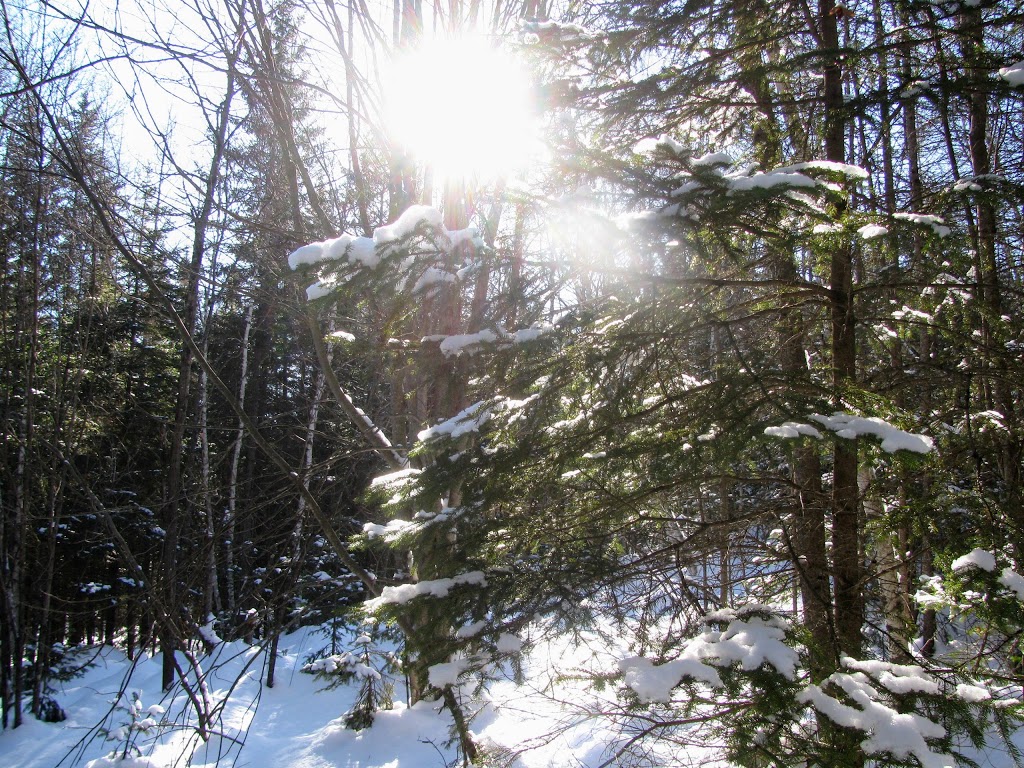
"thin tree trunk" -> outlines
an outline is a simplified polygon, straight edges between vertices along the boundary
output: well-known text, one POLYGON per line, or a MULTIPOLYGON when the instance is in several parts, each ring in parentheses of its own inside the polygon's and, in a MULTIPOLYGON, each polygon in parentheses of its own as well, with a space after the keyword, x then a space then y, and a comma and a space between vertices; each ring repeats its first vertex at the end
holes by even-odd
MULTIPOLYGON (((310 487, 310 473, 313 463, 313 449, 320 408, 326 389, 326 376, 322 369, 318 371, 305 432, 303 456, 299 471, 302 478, 302 485, 308 491, 310 487)), ((300 575, 303 552, 303 535, 306 510, 306 496, 300 496, 297 505, 295 521, 291 535, 291 542, 289 570, 292 583, 300 575)), ((266 678, 267 687, 274 686, 279 635, 284 621, 284 608, 277 608, 275 612, 274 626, 270 628, 273 635, 269 657, 266 678)))
MULTIPOLYGON (((237 506, 240 462, 245 430, 243 421, 239 419, 236 435, 232 445, 228 487, 228 494, 224 525, 226 533, 224 558, 225 564, 225 584, 227 596, 227 613, 233 617, 237 609, 235 585, 235 545, 237 521, 237 506)), ((250 304, 246 311, 241 341, 240 360, 240 378, 237 398, 240 405, 244 409, 249 373, 249 340, 253 318, 253 308, 250 304)))
MULTIPOLYGON (((208 430, 208 377, 205 370, 201 370, 199 376, 199 401, 198 406, 201 473, 201 492, 204 521, 204 543, 206 571, 206 578, 204 588, 202 624, 209 621, 215 611, 220 609, 220 601, 218 585, 217 553, 215 523, 211 487, 210 444, 208 430)), ((204 338, 204 354, 207 348, 207 342, 204 338)))
MULTIPOLYGON (((179 606, 178 577, 178 552, 183 516, 182 510, 184 433, 191 404, 191 383, 193 356, 191 345, 182 344, 174 421, 169 455, 167 493, 165 501, 165 535, 162 560, 163 596, 166 605, 173 608, 179 606)), ((199 288, 207 242, 207 234, 227 143, 227 133, 235 88, 234 69, 229 65, 225 95, 219 109, 212 157, 207 175, 202 203, 193 225, 193 238, 191 256, 186 275, 185 312, 183 319, 187 334, 194 335, 199 311, 199 288)), ((167 691, 173 684, 176 673, 174 654, 182 634, 177 616, 167 617, 161 631, 161 646, 163 651, 162 688, 167 691)))

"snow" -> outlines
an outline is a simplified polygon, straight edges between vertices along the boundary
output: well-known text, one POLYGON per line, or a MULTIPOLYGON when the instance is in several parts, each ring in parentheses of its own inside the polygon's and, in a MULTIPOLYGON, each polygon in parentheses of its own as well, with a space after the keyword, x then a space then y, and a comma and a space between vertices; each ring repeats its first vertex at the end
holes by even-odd
POLYGON ((906 432, 876 417, 859 417, 839 412, 827 417, 819 414, 812 414, 808 417, 841 437, 851 439, 866 435, 881 438, 881 449, 890 453, 900 450, 904 450, 924 454, 931 452, 935 446, 933 441, 929 436, 906 432))
POLYGON ((439 285, 456 283, 458 279, 457 275, 441 269, 433 267, 427 267, 413 285, 412 293, 417 294, 439 285))
POLYGON ((965 701, 975 703, 988 701, 992 699, 992 695, 990 691, 982 686, 965 683, 959 683, 956 688, 956 695, 965 701))
MULTIPOLYGON (((186 696, 180 689, 166 695, 161 692, 161 655, 141 654, 134 663, 121 652, 105 646, 81 650, 80 662, 93 661, 80 677, 55 684, 54 694, 69 716, 63 723, 43 723, 29 716, 22 727, 0 732, 0 764, 8 768, 52 768, 58 764, 71 768, 167 768, 176 764, 201 768, 235 765, 251 768, 415 768, 443 764, 437 750, 450 739, 451 718, 426 702, 407 708, 402 690, 397 691, 394 709, 377 713, 373 727, 356 733, 344 727, 342 716, 353 706, 359 683, 326 689, 326 681, 300 671, 310 655, 328 642, 318 628, 306 628, 280 638, 275 688, 268 689, 263 681, 268 656, 261 648, 236 641, 222 644, 213 655, 200 657, 214 706, 220 707, 210 728, 216 733, 205 744, 187 723, 194 722, 186 696), (105 741, 102 736, 86 738, 98 723, 115 735, 131 736, 143 755, 123 759, 111 755, 125 741, 105 741), (146 730, 129 730, 128 706, 135 708, 138 725, 148 721, 146 730), (137 691, 143 704, 136 709, 130 692, 137 691), (120 699, 119 710, 111 709, 114 699, 120 699)), ((352 647, 354 631, 342 635, 342 646, 352 647)), ((445 761, 454 761, 454 750, 445 748, 445 761)), ((507 726, 509 716, 496 719, 507 726)))
POLYGON ((450 246, 453 250, 465 243, 469 243, 476 247, 482 247, 484 243, 476 227, 469 227, 459 230, 450 230, 446 232, 450 246))
POLYGON ((352 239, 348 247, 348 260, 355 265, 361 265, 370 268, 376 267, 379 263, 379 259, 376 254, 375 244, 373 239, 365 237, 357 237, 352 239))
POLYGON ((460 356, 464 353, 470 354, 484 344, 493 343, 498 340, 497 334, 489 329, 484 329, 475 333, 450 335, 442 338, 439 345, 439 349, 445 357, 460 356))
POLYGON ((487 627, 487 622, 481 620, 464 626, 457 630, 456 635, 458 638, 465 639, 476 636, 478 634, 487 627))
POLYGON ((472 660, 468 659, 460 659, 452 661, 433 665, 428 668, 428 678, 430 685, 439 688, 449 685, 455 685, 460 675, 472 666, 472 660))
POLYGON ((525 38, 531 34, 539 39, 566 44, 571 44, 600 39, 602 35, 583 26, 575 23, 554 21, 553 20, 539 21, 530 20, 521 22, 521 27, 525 38))
POLYGON ((478 431, 490 418, 493 411, 488 407, 489 401, 478 401, 447 420, 419 432, 417 438, 420 442, 424 442, 442 437, 456 439, 466 434, 478 431))
POLYGON ((722 687, 722 682, 718 671, 695 658, 679 658, 659 665, 646 658, 640 657, 629 657, 619 661, 619 669, 624 675, 624 683, 635 692, 642 702, 661 702, 666 703, 672 701, 672 690, 685 678, 701 681, 715 687, 722 687))
POLYGON ((959 572, 974 568, 978 568, 987 572, 994 572, 997 566, 995 557, 992 553, 980 548, 975 548, 969 553, 954 560, 951 565, 952 572, 959 572))
POLYGON ((871 224, 860 227, 857 231, 864 240, 876 238, 888 234, 889 229, 880 225, 871 224))
POLYGON ((448 578, 443 578, 393 586, 384 587, 380 596, 365 602, 363 606, 366 611, 371 613, 386 605, 395 605, 404 604, 418 597, 427 596, 441 598, 446 597, 454 587, 465 585, 486 586, 486 577, 482 571, 471 571, 448 578))
POLYGON ((651 138, 643 139, 634 146, 633 150, 635 154, 643 155, 648 154, 653 154, 659 151, 664 151, 677 156, 685 155, 687 151, 686 147, 676 140, 667 134, 664 134, 657 139, 651 138))
POLYGON ((920 94, 924 90, 929 87, 928 81, 917 80, 909 83, 900 93, 900 98, 907 99, 912 98, 920 94))
POLYGON ((161 764, 154 762, 148 758, 130 756, 123 758, 119 755, 101 757, 90 761, 86 764, 85 768, 163 768, 161 764))
POLYGON ((814 160, 777 168, 774 172, 797 172, 807 170, 820 170, 838 173, 854 180, 861 181, 869 179, 868 171, 858 166, 834 161, 814 160))
MULTIPOLYGON (((724 188, 727 196, 759 190, 779 189, 791 198, 815 210, 819 210, 814 198, 797 191, 801 189, 838 188, 836 184, 807 175, 804 171, 824 171, 840 174, 854 181, 859 181, 867 178, 867 172, 857 166, 826 161, 812 161, 783 166, 764 172, 756 170, 756 166, 748 164, 726 173, 723 167, 733 162, 726 153, 715 152, 693 160, 691 166, 696 170, 705 169, 697 175, 682 173, 677 174, 680 184, 669 193, 673 196, 680 197, 700 193, 704 194, 724 188)), ((685 151, 681 146, 663 137, 656 141, 648 140, 637 145, 635 151, 651 151, 664 148, 679 156, 685 151)), ((668 208, 655 215, 674 215, 678 210, 668 208)))
POLYGON ((514 331, 511 335, 512 342, 518 344, 534 341, 553 330, 553 325, 545 323, 528 328, 521 329, 514 331))
POLYGON ((692 160, 691 165, 697 167, 720 165, 730 166, 734 162, 733 158, 728 154, 724 152, 713 152, 692 160))
MULTIPOLYGON (((370 636, 362 625, 342 629, 338 651, 311 663, 325 672, 347 670, 358 675, 355 681, 327 689, 328 681, 300 672, 312 655, 328 645, 324 629, 309 628, 281 637, 275 687, 266 689, 262 679, 267 660, 264 650, 236 641, 223 644, 213 655, 201 658, 214 704, 222 707, 212 726, 216 734, 204 744, 190 727, 184 693, 161 694, 161 657, 142 655, 135 663, 110 648, 92 649, 82 659, 95 655, 95 664, 78 679, 55 683, 55 694, 70 715, 65 723, 47 724, 29 718, 21 728, 0 732, 0 765, 16 768, 50 768, 59 764, 74 768, 162 768, 173 765, 213 768, 222 764, 253 768, 415 768, 459 762, 450 741, 451 717, 435 701, 406 706, 400 675, 394 708, 376 713, 372 727, 357 732, 344 728, 343 715, 352 708, 362 679, 380 674, 362 660, 370 636), (143 755, 122 760, 108 755, 123 742, 79 741, 96 723, 105 723, 112 733, 128 736, 126 700, 147 730, 133 732, 143 755), (121 711, 111 713, 110 701, 124 691, 121 711), (138 705, 131 701, 131 691, 140 692, 138 705)), ((534 650, 520 660, 525 682, 518 684, 508 670, 479 690, 472 669, 486 662, 483 656, 454 657, 427 670, 432 686, 452 685, 474 715, 470 727, 477 744, 508 756, 514 768, 554 768, 566 765, 594 768, 607 762, 632 734, 614 719, 616 686, 595 690, 585 679, 617 667, 626 686, 645 702, 671 701, 674 689, 685 676, 699 686, 718 687, 720 666, 751 656, 751 649, 784 634, 789 624, 762 605, 711 613, 706 621, 727 627, 721 633, 711 629, 683 647, 681 657, 665 662, 629 655, 622 637, 603 630, 569 635, 549 634, 542 622, 520 631, 534 650), (741 655, 723 651, 729 640, 745 649, 741 655)), ((870 754, 917 760, 928 768, 953 764, 948 757, 931 751, 926 740, 943 736, 942 727, 920 716, 896 712, 868 677, 914 692, 930 678, 912 665, 844 659, 844 670, 819 687, 809 686, 799 697, 821 715, 864 732, 863 748, 870 754), (839 688, 850 698, 842 702, 828 694, 839 688)), ((684 754, 672 739, 642 745, 653 765, 725 765, 714 745, 700 745, 698 734, 688 734, 684 754)), ((968 702, 985 702, 993 696, 982 684, 958 684, 955 695, 968 702)), ((979 762, 998 768, 1013 765, 1009 756, 986 750, 979 762)), ((512 652, 522 641, 517 635, 503 634, 496 639, 499 652, 512 652)), ((482 621, 466 625, 456 633, 463 638, 476 636, 487 626, 482 621)))
POLYGON ((331 295, 337 284, 333 281, 324 280, 314 283, 307 287, 306 292, 306 299, 311 302, 331 295))
POLYGON ((1014 592, 1018 600, 1024 602, 1024 577, 1007 566, 1003 570, 999 578, 999 583, 1014 592))
POLYGON ((777 616, 767 619, 748 612, 769 610, 762 606, 752 605, 745 608, 742 612, 728 610, 709 615, 705 621, 728 619, 728 627, 721 633, 710 629, 693 640, 690 645, 701 658, 716 659, 715 664, 722 665, 735 663, 748 672, 767 664, 789 680, 795 680, 798 657, 796 650, 785 643, 785 636, 788 625, 777 616))
POLYGON ((999 69, 999 76, 1013 86, 1017 87, 1024 86, 1024 61, 1021 61, 1004 68, 999 69))
POLYGON ((794 187, 804 187, 813 188, 818 186, 818 182, 810 177, 800 173, 772 171, 767 173, 757 172, 750 176, 735 178, 730 178, 730 188, 727 194, 731 195, 737 192, 744 192, 759 189, 768 189, 779 186, 794 187))
POLYGON ((303 266, 313 265, 327 260, 323 243, 313 243, 301 247, 293 251, 288 258, 288 262, 290 269, 294 271, 303 266))
MULTIPOLYGON (((207 622, 199 627, 198 630, 201 637, 207 644, 214 646, 222 642, 222 637, 221 639, 214 629, 215 621, 214 617, 210 615, 207 622)), ((150 708, 151 714, 157 704, 150 708)))
POLYGON ((396 471, 375 477, 371 482, 371 487, 385 487, 393 489, 402 487, 414 481, 421 471, 415 468, 408 467, 396 471))
POLYGON ((787 439, 793 439, 802 436, 808 436, 821 439, 822 435, 820 431, 810 425, 791 421, 787 421, 780 425, 765 427, 764 432, 765 436, 787 439))
POLYGON ((940 217, 928 214, 912 213, 894 213, 893 218, 899 220, 906 221, 931 228, 934 233, 940 238, 948 236, 952 231, 949 227, 945 225, 945 221, 940 217))
POLYGON ((434 207, 421 205, 412 205, 403 212, 396 221, 391 224, 382 226, 376 229, 373 234, 373 241, 379 245, 397 241, 412 235, 418 227, 424 226, 428 228, 443 229, 443 217, 440 211, 434 207))
MULTIPOLYGON (((906 432, 876 417, 860 417, 838 412, 828 417, 818 414, 811 414, 809 418, 817 422, 840 437, 851 439, 866 435, 881 438, 881 449, 890 453, 900 450, 906 450, 918 453, 929 453, 933 448, 935 443, 928 436, 906 432)), ((765 427, 764 432, 765 436, 787 439, 793 439, 803 436, 821 438, 822 434, 811 425, 791 421, 787 421, 780 425, 765 427)))
MULTIPOLYGON (((353 268, 377 269, 387 253, 417 235, 439 254, 448 252, 467 243, 479 246, 483 244, 477 229, 470 227, 450 232, 443 227, 443 217, 439 210, 431 206, 413 205, 408 208, 392 223, 377 228, 371 237, 357 236, 344 233, 335 238, 305 245, 294 250, 287 258, 291 270, 308 269, 330 262, 345 262, 353 268)), ((457 275, 434 267, 427 267, 411 287, 413 294, 439 284, 454 282, 458 279, 457 275)), ((307 300, 312 301, 326 296, 345 278, 331 275, 323 278, 307 288, 307 300)))
MULTIPOLYGON (((836 184, 809 176, 802 171, 824 171, 840 174, 856 182, 868 178, 867 172, 857 166, 827 161, 810 161, 779 167, 766 172, 757 171, 755 165, 747 164, 727 173, 723 169, 733 161, 726 153, 715 152, 696 159, 690 163, 694 169, 706 169, 696 175, 681 173, 677 174, 680 184, 670 192, 671 196, 678 197, 724 189, 727 196, 759 190, 771 190, 777 188, 798 202, 818 211, 818 206, 813 198, 796 191, 800 189, 838 188, 836 184)), ((680 156, 684 155, 685 148, 664 135, 659 139, 640 142, 633 150, 640 153, 663 149, 680 156)), ((674 205, 657 213, 645 212, 656 217, 683 213, 674 205)))
POLYGON ((928 323, 934 322, 933 316, 921 311, 910 308, 904 305, 902 309, 892 312, 891 317, 896 320, 900 321, 905 320, 912 319, 928 323))
POLYGON ((796 680, 798 653, 784 641, 788 624, 777 617, 763 618, 758 612, 771 610, 754 604, 741 611, 727 609, 710 614, 704 619, 708 623, 727 623, 726 629, 721 631, 710 628, 686 643, 678 657, 660 664, 643 657, 633 656, 620 659, 617 665, 624 676, 624 683, 635 692, 642 702, 666 702, 672 701, 672 690, 685 678, 721 688, 722 681, 717 668, 737 664, 742 670, 753 671, 767 665, 789 680, 796 680))
POLYGON ((462 355, 473 355, 489 345, 521 344, 534 341, 553 330, 553 326, 545 323, 507 333, 486 328, 473 333, 445 335, 434 335, 422 337, 421 344, 438 343, 439 349, 445 357, 458 357, 462 355))
POLYGON ((956 192, 963 192, 967 191, 972 192, 982 192, 984 187, 976 182, 974 178, 965 178, 957 181, 952 185, 952 190, 956 192))
POLYGON ((521 651, 523 647, 523 643, 522 639, 515 635, 507 633, 503 633, 498 638, 496 642, 496 650, 500 653, 517 653, 521 651))
POLYGON ((843 690, 858 707, 851 706, 831 696, 821 687, 811 684, 797 696, 798 700, 809 705, 838 725, 863 731, 868 735, 860 744, 867 754, 889 754, 898 759, 916 758, 924 768, 941 768, 956 765, 952 757, 931 751, 926 738, 940 739, 945 735, 945 729, 932 721, 913 713, 901 713, 879 700, 879 693, 861 676, 835 672, 826 682, 833 683, 843 690))
POLYGON ((365 523, 362 530, 365 535, 371 539, 380 537, 387 541, 391 541, 395 540, 408 531, 414 524, 413 522, 397 519, 393 519, 385 525, 376 524, 371 522, 365 523))
POLYGON ((844 657, 841 662, 844 668, 867 673, 873 677, 884 687, 893 693, 902 694, 914 692, 940 695, 941 691, 938 681, 926 673, 922 667, 915 665, 903 665, 877 660, 856 660, 849 657, 844 657))

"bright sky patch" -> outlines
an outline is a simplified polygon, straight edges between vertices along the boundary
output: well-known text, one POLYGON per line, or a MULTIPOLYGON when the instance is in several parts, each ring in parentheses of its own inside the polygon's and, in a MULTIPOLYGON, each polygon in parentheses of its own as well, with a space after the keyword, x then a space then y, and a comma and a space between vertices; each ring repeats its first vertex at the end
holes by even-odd
POLYGON ((387 129, 398 142, 418 160, 429 164, 440 177, 497 179, 525 165, 533 151, 536 139, 536 112, 533 88, 527 71, 514 57, 480 37, 427 41, 396 58, 385 79, 387 129))

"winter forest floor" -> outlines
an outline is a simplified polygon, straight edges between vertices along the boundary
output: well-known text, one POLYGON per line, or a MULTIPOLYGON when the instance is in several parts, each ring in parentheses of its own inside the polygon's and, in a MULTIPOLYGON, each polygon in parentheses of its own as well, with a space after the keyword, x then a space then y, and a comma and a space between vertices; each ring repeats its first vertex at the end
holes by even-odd
MULTIPOLYGON (((266 652, 241 641, 221 644, 213 655, 202 660, 212 701, 227 700, 212 730, 220 735, 200 741, 183 692, 162 697, 160 656, 141 655, 134 666, 122 651, 103 646, 80 650, 79 659, 90 664, 82 674, 57 686, 55 698, 69 715, 59 724, 42 723, 28 715, 22 728, 0 732, 0 766, 7 768, 108 768, 169 768, 173 766, 234 766, 241 768, 432 768, 461 763, 449 741, 450 717, 435 704, 423 702, 409 709, 401 700, 405 691, 396 691, 394 710, 379 712, 372 727, 356 733, 341 722, 355 700, 359 681, 329 689, 325 679, 300 671, 311 655, 329 642, 318 628, 306 628, 281 638, 275 687, 265 687, 266 652), (136 723, 151 718, 160 724, 133 733, 132 742, 142 754, 134 759, 108 759, 115 749, 123 755, 125 740, 104 737, 131 723, 129 708, 136 692, 141 703, 136 723)), ((600 694, 554 679, 558 673, 609 662, 604 644, 573 646, 564 637, 543 643, 525 660, 521 685, 509 678, 491 683, 485 691, 464 691, 474 713, 473 732, 488 753, 503 756, 497 764, 528 768, 544 766, 597 766, 613 755, 617 740, 610 723, 590 714, 600 708, 600 694)), ((690 749, 673 757, 676 765, 707 764, 712 752, 690 749)), ((354 635, 340 645, 351 648, 354 635)))
MULTIPOLYGON (((79 650, 79 659, 90 664, 81 675, 57 686, 56 698, 69 716, 62 724, 47 724, 28 717, 21 728, 0 732, 0 766, 7 768, 109 768, 151 768, 233 766, 240 768, 429 768, 462 764, 450 740, 450 717, 426 701, 410 708, 401 701, 403 691, 397 691, 394 709, 378 713, 372 727, 358 732, 346 728, 342 719, 355 700, 359 682, 329 688, 325 679, 300 671, 311 655, 328 645, 324 629, 306 628, 281 638, 275 687, 265 687, 267 653, 241 641, 221 644, 213 655, 201 659, 213 703, 226 702, 211 729, 218 735, 200 741, 184 694, 160 695, 160 657, 143 654, 133 665, 123 652, 106 646, 79 650), (136 696, 141 703, 135 723, 151 718, 158 724, 133 732, 132 744, 139 748, 121 760, 126 742, 116 732, 133 721, 129 708, 136 696)), ((463 697, 476 715, 472 727, 477 741, 498 765, 520 768, 567 766, 582 768, 621 764, 614 754, 628 736, 610 718, 593 715, 602 710, 601 693, 571 683, 571 672, 614 663, 606 641, 578 642, 559 637, 539 642, 523 664, 523 676, 518 684, 509 676, 475 692, 467 688, 463 697)), ((667 766, 716 765, 715 746, 675 746, 651 758, 667 766)), ((1001 749, 971 756, 984 768, 1005 768, 1014 763, 1001 749)), ((356 634, 348 632, 338 647, 353 647, 356 634)))

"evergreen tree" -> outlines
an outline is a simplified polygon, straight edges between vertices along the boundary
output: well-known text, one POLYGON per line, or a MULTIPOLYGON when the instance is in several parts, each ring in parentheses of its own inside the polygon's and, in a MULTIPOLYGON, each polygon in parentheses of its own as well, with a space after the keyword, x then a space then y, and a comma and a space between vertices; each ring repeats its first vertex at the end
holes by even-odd
MULTIPOLYGON (((910 604, 920 572, 932 569, 939 542, 928 516, 950 508, 942 464, 949 460, 933 407, 900 391, 930 381, 904 356, 922 352, 885 344, 928 314, 936 263, 969 255, 950 216, 894 209, 900 200, 924 204, 915 148, 902 153, 911 189, 897 194, 896 155, 887 156, 881 180, 860 167, 874 138, 892 136, 896 82, 853 101, 845 97, 893 38, 906 40, 899 9, 879 8, 865 25, 847 6, 822 4, 812 19, 799 7, 635 3, 593 10, 593 28, 547 21, 526 22, 528 40, 553 56, 551 90, 567 113, 560 180, 587 184, 612 216, 587 213, 579 282, 561 283, 556 298, 567 305, 549 330, 493 326, 489 334, 439 336, 442 351, 466 359, 467 408, 419 432, 413 467, 380 479, 375 487, 399 520, 366 529, 367 543, 410 549, 422 575, 412 583, 386 590, 368 609, 434 623, 430 647, 414 646, 415 663, 441 689, 451 683, 440 670, 483 671, 515 645, 507 634, 544 616, 569 631, 616 622, 638 655, 620 662, 624 714, 642 712, 652 725, 642 735, 672 740, 680 722, 719 722, 742 763, 929 764, 954 746, 952 732, 929 720, 883 736, 876 716, 911 712, 956 723, 956 734, 978 739, 993 694, 942 696, 933 672, 869 657, 922 662, 935 650, 928 617, 910 604), (779 611, 795 588, 800 608, 787 621, 779 611), (887 195, 888 208, 867 205, 876 189, 887 195)), ((387 291, 417 257, 444 251, 445 229, 426 214, 395 226, 404 236, 379 248, 371 271, 345 243, 326 242, 292 259, 340 260, 343 292, 365 283, 387 291)), ((966 129, 975 136, 971 165, 987 179, 985 100, 968 90, 966 129)), ((968 10, 945 28, 924 11, 921 26, 962 37, 983 34, 968 10)), ((1014 22, 994 10, 987 19, 1008 33, 1014 22)), ((967 667, 940 671, 947 682, 963 681, 967 667)), ((936 173, 943 185, 957 180, 956 164, 936 173)), ((974 276, 997 275, 998 266, 977 263, 974 276)), ((926 348, 921 366, 936 364, 926 348)))

